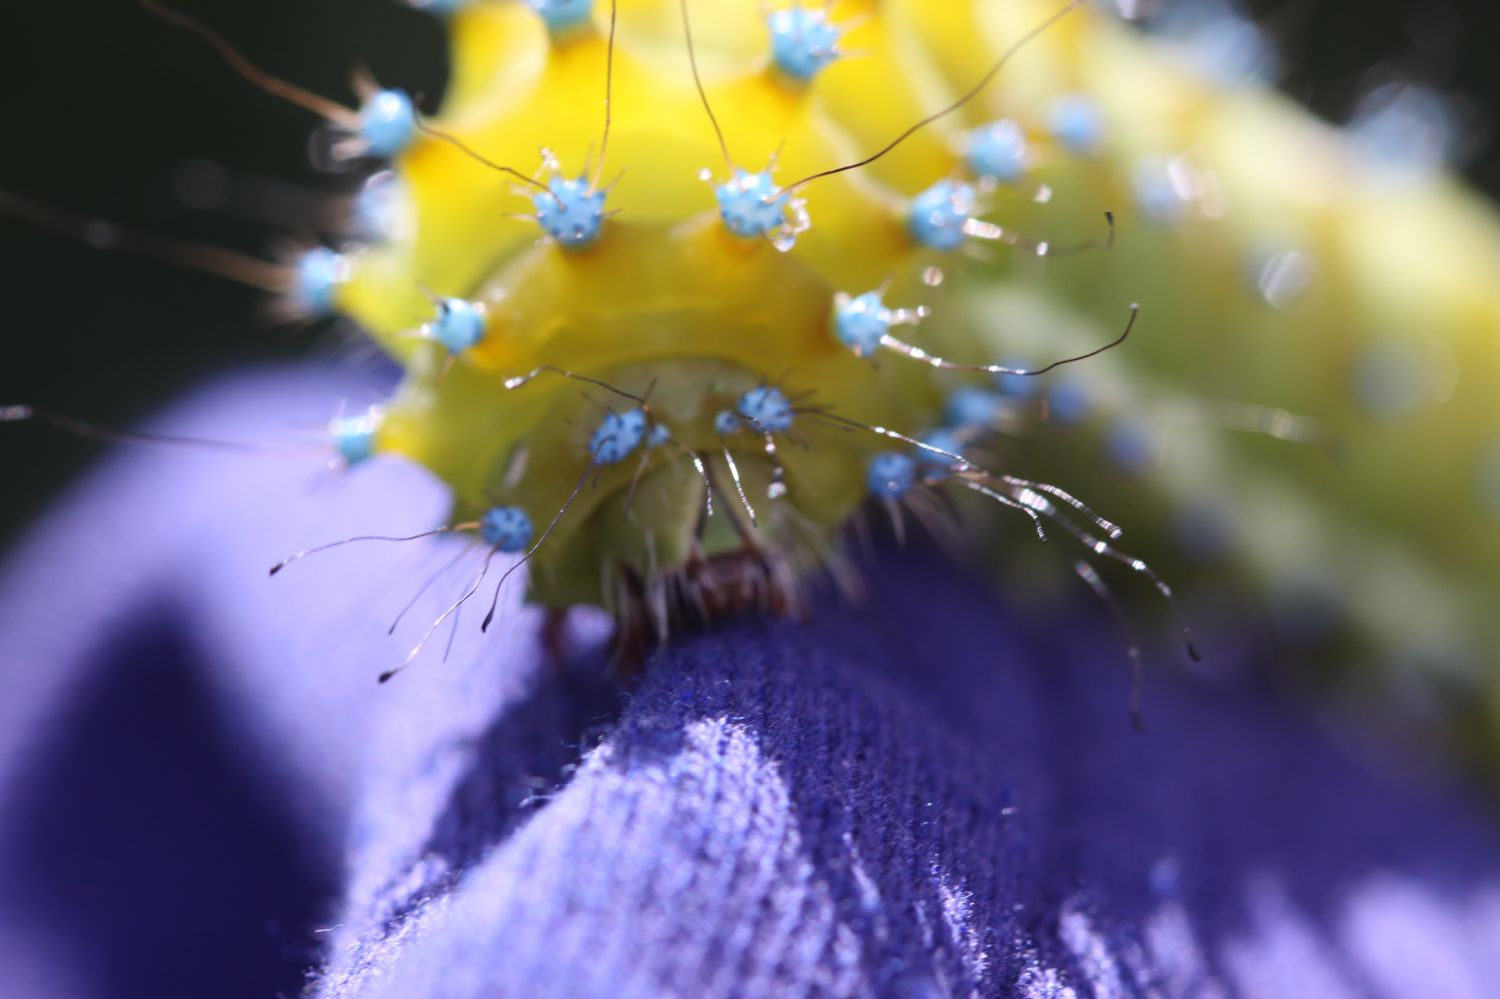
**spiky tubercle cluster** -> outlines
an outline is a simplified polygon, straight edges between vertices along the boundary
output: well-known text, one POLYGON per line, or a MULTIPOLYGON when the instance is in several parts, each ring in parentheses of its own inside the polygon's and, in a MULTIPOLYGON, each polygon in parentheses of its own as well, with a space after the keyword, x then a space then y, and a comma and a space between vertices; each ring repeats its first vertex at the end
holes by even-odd
POLYGON ((807 447, 782 447, 786 495, 772 502, 765 441, 752 420, 730 428, 714 421, 760 385, 861 422, 918 430, 939 411, 940 395, 927 374, 901 364, 872 365, 842 345, 832 331, 835 294, 890 283, 891 294, 918 295, 923 270, 949 260, 913 234, 911 199, 963 166, 952 128, 915 136, 877 166, 809 184, 812 225, 802 233, 795 179, 836 166, 932 109, 932 98, 912 85, 904 31, 877 4, 805 9, 789 28, 783 11, 763 23, 754 5, 699 4, 694 25, 706 99, 720 120, 729 159, 721 151, 691 73, 677 4, 622 3, 614 49, 610 138, 603 150, 604 97, 610 58, 607 3, 586 18, 555 27, 528 4, 470 4, 452 14, 454 84, 434 127, 492 161, 535 176, 547 191, 476 162, 456 142, 422 135, 393 164, 406 189, 407 233, 351 256, 352 274, 338 289, 338 302, 408 366, 407 382, 385 409, 377 447, 410 455, 451 483, 466 511, 504 501, 543 523, 567 501, 583 471, 596 464, 599 483, 583 492, 532 561, 534 596, 557 605, 606 601, 610 570, 627 565, 642 578, 748 545, 793 557, 809 551, 809 534, 826 537, 864 497, 865 462, 884 442, 799 419, 795 430, 807 447), (635 460, 598 461, 589 441, 607 406, 622 407, 606 390, 585 401, 575 382, 542 376, 509 390, 506 380, 552 364, 649 397, 651 418, 672 436, 639 473, 635 460), (432 343, 410 337, 433 313, 422 288, 483 306, 485 335, 456 353, 431 321, 432 343), (715 485, 731 490, 722 450, 727 441, 758 515, 756 525, 725 496, 705 521, 704 482, 684 454, 702 454, 715 485), (805 20, 825 26, 806 41, 834 47, 787 67, 805 20), (842 35, 836 25, 865 16, 865 24, 842 35), (860 48, 860 58, 836 58, 842 45, 860 48))
POLYGON ((419 134, 394 163, 402 194, 388 205, 391 238, 348 255, 335 300, 407 367, 407 381, 383 411, 373 447, 414 457, 453 485, 463 514, 507 504, 546 524, 593 465, 596 477, 533 560, 533 596, 554 606, 609 601, 612 573, 665 574, 700 556, 755 545, 807 561, 866 495, 890 489, 890 442, 796 418, 807 448, 781 447, 786 494, 774 502, 762 435, 733 415, 746 392, 767 384, 858 421, 920 434, 945 424, 949 439, 983 451, 998 431, 1025 426, 1008 460, 1093 496, 1117 496, 1147 553, 1219 572, 1226 558, 1280 601, 1317 606, 1365 635, 1381 658, 1496 691, 1484 652, 1500 639, 1480 605, 1500 595, 1491 539, 1500 502, 1500 407, 1487 387, 1500 367, 1500 240, 1492 213, 1437 174, 1387 169, 1256 84, 1234 85, 1087 8, 1034 37, 977 98, 866 167, 789 189, 800 178, 865 157, 981 80, 1004 51, 1058 11, 1057 4, 888 0, 803 8, 788 36, 749 3, 692 4, 702 82, 727 141, 727 163, 695 89, 676 0, 622 0, 614 58, 613 129, 598 182, 608 47, 608 4, 554 22, 547 3, 450 3, 455 82, 435 127, 523 178, 485 168, 446 139, 419 134), (1106 341, 1131 300, 1144 304, 1143 328, 1128 350, 1032 383, 936 371, 877 348, 891 329, 929 312, 912 342, 963 361, 1041 362, 1106 341), (509 380, 552 364, 650 398, 651 423, 627 461, 598 463, 595 434, 606 411, 634 405, 558 377, 509 380), (1037 266, 1017 232, 1089 238, 1106 208, 1121 220, 1115 253, 1037 266), (685 452, 699 452, 723 487, 726 441, 760 515, 755 529, 723 494, 715 517, 703 518, 703 484, 685 452), (483 332, 469 344, 436 338, 440 319, 423 290, 482 306, 483 332), (1244 426, 1342 444, 1341 466, 1224 430, 1244 426), (1317 430, 1277 409, 1247 410, 1244 400, 1317 417, 1317 430), (1128 488, 1130 472, 1152 484, 1150 498, 1128 488), (635 488, 637 454, 649 461, 635 488))

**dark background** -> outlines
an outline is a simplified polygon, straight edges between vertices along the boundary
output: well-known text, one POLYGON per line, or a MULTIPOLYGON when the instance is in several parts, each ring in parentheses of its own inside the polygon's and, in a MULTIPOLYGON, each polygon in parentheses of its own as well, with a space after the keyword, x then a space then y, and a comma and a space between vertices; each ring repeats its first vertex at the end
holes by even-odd
MULTIPOLYGON (((9 3, 0 30, 0 99, 4 154, 0 156, 0 187, 149 231, 259 252, 305 223, 311 192, 348 190, 355 180, 318 174, 307 161, 310 115, 250 89, 199 42, 145 14, 130 0, 53 0, 9 3)), ((5 323, 0 361, 0 404, 25 402, 112 425, 127 424, 209 373, 254 361, 343 348, 346 339, 329 330, 275 327, 258 314, 265 296, 213 277, 115 253, 98 252, 0 217, 0 259, 5 275, 5 323)), ((1491 194, 1500 193, 1500 155, 1484 134, 1500 103, 1500 4, 1489 0, 1258 0, 1251 6, 1282 44, 1283 87, 1327 118, 1342 121, 1371 84, 1394 75, 1463 96, 1475 129, 1465 173, 1491 194)), ((390 0, 180 0, 179 6, 212 22, 263 67, 328 96, 350 100, 349 72, 363 64, 385 83, 436 97, 442 89, 444 40, 437 21, 390 0)), ((96 446, 33 426, 0 426, 0 547, 97 451, 96 446)))

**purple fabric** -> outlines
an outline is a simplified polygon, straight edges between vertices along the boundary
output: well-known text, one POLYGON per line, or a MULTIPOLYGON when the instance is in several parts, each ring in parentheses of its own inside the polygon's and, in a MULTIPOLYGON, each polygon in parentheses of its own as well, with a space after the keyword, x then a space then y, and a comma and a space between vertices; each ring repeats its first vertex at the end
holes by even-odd
MULTIPOLYGON (((242 458, 140 448, 112 456, 9 557, 0 594, 0 994, 12 998, 317 995, 329 997, 652 996, 1487 996, 1500 978, 1500 856, 1492 817, 1428 769, 1348 737, 1246 680, 1209 684, 1157 667, 1148 686, 1146 735, 1130 731, 1113 623, 1087 604, 1046 621, 1007 609, 979 580, 919 553, 882 555, 866 567, 869 597, 857 608, 825 598, 805 622, 737 622, 673 642, 632 689, 612 687, 594 649, 602 622, 577 620, 560 664, 537 641, 538 616, 509 592, 488 638, 468 615, 444 664, 442 631, 420 665, 383 688, 375 684, 462 583, 461 569, 432 588, 392 639, 385 626, 431 571, 452 558, 463 541, 351 546, 266 577, 266 567, 290 551, 353 533, 418 531, 444 518, 445 496, 417 470, 387 460, 332 478, 307 457, 242 458)), ((214 388, 168 415, 162 426, 236 439, 288 439, 332 410, 340 394, 361 405, 373 389, 318 370, 250 376, 214 388)))

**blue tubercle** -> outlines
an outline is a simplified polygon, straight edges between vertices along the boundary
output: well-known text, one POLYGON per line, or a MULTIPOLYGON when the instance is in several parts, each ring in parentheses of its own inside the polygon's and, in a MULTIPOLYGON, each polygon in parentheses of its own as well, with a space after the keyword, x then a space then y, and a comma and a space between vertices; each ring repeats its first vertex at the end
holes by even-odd
POLYGON ((871 356, 881 346, 881 339, 889 333, 892 320, 891 311, 885 307, 879 292, 872 291, 850 298, 842 298, 835 304, 834 331, 839 341, 861 357, 871 356))
POLYGON ((978 177, 1005 183, 1014 183, 1021 179, 1025 171, 1027 150, 1025 136, 1020 126, 1013 120, 1003 119, 991 123, 969 133, 967 163, 971 172, 978 177))
POLYGON ((1050 389, 1047 398, 1050 418, 1056 422, 1064 425, 1075 424, 1083 420, 1088 414, 1090 406, 1090 397, 1084 386, 1075 381, 1066 381, 1050 389))
POLYGON ((577 28, 587 23, 591 18, 594 0, 528 0, 530 6, 540 15, 550 32, 557 34, 577 28))
POLYGON ((898 452, 882 452, 873 457, 867 470, 867 484, 871 495, 881 499, 900 499, 915 485, 917 469, 916 462, 911 456, 898 452))
POLYGON ((754 173, 737 168, 734 178, 715 188, 721 216, 728 229, 737 236, 748 238, 768 236, 787 225, 788 195, 781 193, 768 170, 754 173))
POLYGON ((741 397, 737 405, 738 414, 748 420, 758 432, 779 432, 788 430, 793 426, 794 416, 791 404, 779 389, 769 386, 763 386, 750 390, 741 397))
POLYGON ((617 463, 631 454, 645 441, 647 432, 647 418, 643 409, 634 409, 621 413, 608 412, 591 436, 589 448, 595 464, 608 465, 617 463))
POLYGON ((993 424, 1000 404, 1000 397, 993 391, 971 387, 956 389, 948 398, 945 408, 945 416, 950 426, 957 427, 988 427, 993 424))
POLYGON ((390 159, 404 151, 416 134, 415 108, 411 99, 404 91, 384 88, 367 99, 360 111, 359 135, 365 141, 368 153, 377 158, 390 159))
POLYGON ((335 311, 337 287, 347 279, 349 268, 346 258, 334 250, 324 247, 318 247, 304 253, 296 265, 293 294, 298 303, 309 312, 318 316, 325 316, 335 311))
POLYGON ((1103 137, 1103 121, 1098 105, 1089 97, 1079 94, 1059 96, 1053 101, 1049 115, 1049 129, 1054 137, 1069 151, 1077 155, 1090 155, 1097 151, 1103 137))
POLYGON ((914 198, 908 211, 907 224, 909 233, 916 242, 927 247, 943 251, 951 251, 960 247, 967 237, 964 227, 974 213, 977 199, 973 187, 967 183, 944 180, 935 184, 914 198))
MULTIPOLYGON (((994 383, 999 393, 1012 398, 1023 399, 1033 397, 1038 386, 1036 377, 1027 375, 1001 373, 994 376, 994 383)), ((1005 366, 1017 370, 1027 370, 1025 363, 1012 357, 1003 362, 1005 366)))
POLYGON ((938 451, 921 448, 915 449, 915 456, 922 464, 946 470, 958 463, 954 459, 936 452, 941 451, 953 455, 962 455, 964 445, 957 434, 948 429, 937 429, 923 435, 921 439, 923 444, 938 451))
POLYGON ((723 437, 731 436, 743 429, 742 420, 736 412, 731 410, 721 410, 714 416, 714 426, 716 433, 723 437))
POLYGON ((484 304, 457 298, 443 299, 438 308, 438 315, 429 328, 431 336, 454 354, 459 354, 477 345, 485 337, 487 322, 484 304))
POLYGON ((387 240, 395 237, 401 231, 403 211, 407 202, 406 185, 394 171, 387 170, 375 174, 366 181, 354 201, 353 213, 355 223, 361 235, 378 240, 387 240))
POLYGON ((503 553, 517 554, 525 551, 532 539, 533 525, 529 516, 520 508, 512 506, 491 507, 481 518, 480 530, 483 541, 503 553))
POLYGON ((783 73, 799 82, 807 82, 840 57, 839 42, 842 30, 830 21, 824 10, 798 6, 771 12, 768 18, 773 63, 783 73))
POLYGON ((671 433, 665 425, 656 423, 651 426, 646 439, 646 446, 651 449, 659 447, 671 440, 671 433))
POLYGON ((329 423, 329 432, 338 455, 345 465, 351 467, 369 460, 375 453, 376 435, 378 428, 378 418, 371 414, 366 416, 337 418, 329 423))
POLYGON ((1160 15, 1151 17, 1151 31, 1177 44, 1180 50, 1178 54, 1191 68, 1207 78, 1225 86, 1232 86, 1252 81, 1271 82, 1280 58, 1273 41, 1257 24, 1243 13, 1238 3, 1227 0, 1165 6, 1160 15))
POLYGON ((603 191, 593 190, 591 184, 584 178, 575 179, 553 178, 547 185, 550 193, 532 195, 538 222, 546 233, 566 249, 577 250, 588 248, 598 240, 605 218, 604 207, 606 195, 603 191))

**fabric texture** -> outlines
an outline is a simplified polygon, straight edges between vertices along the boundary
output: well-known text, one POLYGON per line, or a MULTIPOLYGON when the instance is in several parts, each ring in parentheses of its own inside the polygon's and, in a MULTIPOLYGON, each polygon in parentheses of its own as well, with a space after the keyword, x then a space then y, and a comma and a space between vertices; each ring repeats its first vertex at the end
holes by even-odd
MULTIPOLYGON (((1145 734, 1131 731, 1114 623, 1088 602, 1050 619, 1008 609, 979 578, 920 552, 879 554, 864 567, 869 594, 858 606, 825 596, 802 622, 736 621, 678 639, 652 659, 639 684, 615 685, 598 650, 605 623, 579 614, 554 652, 513 584, 487 637, 476 606, 452 635, 440 629, 415 668, 376 686, 478 567, 462 539, 349 545, 266 576, 286 553, 351 534, 413 532, 442 522, 446 499, 418 470, 383 460, 334 478, 306 456, 237 457, 141 448, 113 455, 8 558, 0 592, 0 991, 14 998, 316 995, 322 997, 684 996, 1490 996, 1500 976, 1500 852, 1493 815, 1429 767, 1337 728, 1255 684, 1253 669, 1213 683, 1156 665, 1147 688, 1145 734), (386 627, 428 577, 456 559, 391 636, 386 627)), ((159 427, 242 440, 279 439, 374 390, 323 370, 247 375, 178 406, 159 427)))

